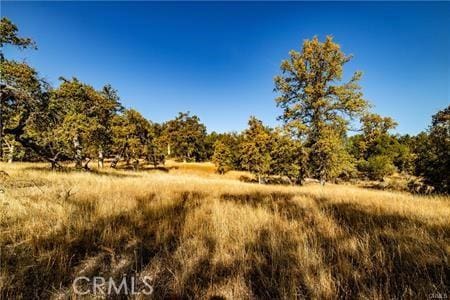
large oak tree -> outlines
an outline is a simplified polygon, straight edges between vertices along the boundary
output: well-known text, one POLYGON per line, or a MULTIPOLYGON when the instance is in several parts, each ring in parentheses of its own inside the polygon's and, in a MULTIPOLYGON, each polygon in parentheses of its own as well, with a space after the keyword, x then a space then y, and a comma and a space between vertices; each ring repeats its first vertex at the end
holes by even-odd
POLYGON ((360 116, 369 105, 364 98, 358 83, 361 77, 361 72, 355 72, 349 81, 343 82, 343 73, 344 65, 350 61, 351 57, 343 53, 339 45, 333 41, 332 37, 327 37, 323 43, 316 36, 311 40, 305 40, 300 51, 290 50, 290 58, 282 62, 281 67, 282 74, 275 77, 275 91, 280 94, 276 99, 277 105, 283 109, 283 113, 280 117, 294 134, 306 139, 306 145, 311 148, 310 159, 313 174, 322 181, 328 180, 340 173, 339 169, 342 162, 338 160, 334 163, 326 159, 335 152, 340 152, 342 148, 341 141, 345 136, 350 119, 360 116))

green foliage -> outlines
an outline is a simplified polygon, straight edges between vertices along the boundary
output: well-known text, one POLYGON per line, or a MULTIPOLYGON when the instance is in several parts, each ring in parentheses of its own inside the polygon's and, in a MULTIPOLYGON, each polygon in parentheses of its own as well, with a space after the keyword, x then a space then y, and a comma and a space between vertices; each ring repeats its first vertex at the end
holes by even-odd
POLYGON ((278 106, 284 110, 281 117, 291 128, 296 129, 298 133, 311 136, 315 132, 319 131, 324 127, 341 128, 349 123, 343 116, 353 117, 363 113, 367 107, 367 102, 363 99, 358 83, 362 73, 356 72, 349 82, 339 84, 343 75, 343 67, 352 58, 343 53, 338 44, 334 43, 331 37, 327 37, 326 42, 320 42, 316 36, 311 40, 306 40, 300 53, 294 50, 290 51, 290 59, 283 61, 281 65, 282 75, 275 77, 275 89, 280 95, 276 100, 278 106))
POLYGON ((368 158, 368 160, 363 160, 359 162, 358 167, 369 179, 374 180, 383 180, 387 176, 392 174, 395 170, 395 166, 394 166, 390 157, 385 155, 375 155, 368 158))
POLYGON ((211 160, 214 154, 215 150, 215 145, 218 140, 220 140, 221 136, 222 135, 214 131, 209 134, 206 135, 205 140, 205 160, 211 160))
POLYGON ((112 128, 113 152, 117 154, 120 158, 124 157, 128 165, 131 159, 138 159, 143 156, 144 156, 156 166, 163 161, 160 149, 156 143, 155 137, 152 124, 147 120, 138 112, 132 109, 128 109, 123 112, 123 114, 115 115, 112 121, 112 128))
POLYGON ((334 178, 350 166, 341 137, 347 129, 349 118, 361 115, 366 109, 368 104, 363 98, 358 82, 362 73, 356 72, 349 82, 341 83, 344 65, 352 58, 344 54, 338 44, 334 43, 331 37, 327 37, 326 42, 320 42, 316 36, 311 40, 306 40, 300 52, 291 50, 289 60, 283 61, 281 65, 282 75, 275 78, 275 89, 280 95, 276 100, 278 106, 283 109, 283 114, 280 118, 285 122, 286 127, 296 135, 302 137, 306 137, 306 145, 311 148, 310 162, 313 175, 322 180, 329 180, 334 178))
MULTIPOLYGON (((248 127, 243 133, 207 134, 206 128, 197 116, 181 112, 176 118, 161 125, 150 122, 134 109, 123 110, 117 91, 108 84, 99 90, 74 78, 70 80, 62 79, 61 84, 54 89, 38 76, 38 72, 26 63, 9 60, 1 52, 0 69, 1 73, 0 114, 0 155, 3 160, 25 159, 32 160, 37 157, 51 162, 54 168, 61 159, 75 160, 77 167, 87 167, 88 162, 96 157, 101 167, 105 157, 114 157, 112 167, 121 159, 138 164, 140 159, 144 158, 156 167, 165 161, 166 155, 186 161, 203 161, 212 159, 221 174, 233 169, 247 170, 257 175, 260 180, 262 176, 273 175, 289 178, 293 182, 302 182, 306 176, 312 176, 324 182, 339 177, 350 177, 355 175, 355 161, 361 175, 378 181, 398 170, 403 173, 416 172, 424 186, 432 185, 438 192, 449 193, 450 181, 450 137, 450 108, 448 107, 434 115, 432 125, 427 132, 414 136, 394 136, 389 132, 397 126, 394 119, 367 112, 368 104, 364 99, 359 84, 361 72, 355 72, 348 82, 342 81, 344 65, 351 60, 329 36, 323 43, 315 37, 304 42, 300 51, 291 51, 289 59, 281 63, 281 75, 275 78, 276 104, 284 110, 280 117, 284 122, 284 128, 273 130, 254 117, 250 118, 248 127), (347 138, 350 121, 357 117, 361 117, 362 133, 347 138)), ((7 17, 0 20, 0 47, 11 46, 21 48, 36 48, 32 39, 18 36, 18 28, 7 17)))
MULTIPOLYGON (((39 77, 35 69, 23 62, 18 62, 6 59, 1 51, 0 64, 0 83, 1 87, 0 94, 0 156, 4 159, 4 144, 7 144, 10 153, 5 153, 10 161, 15 159, 19 153, 14 152, 21 151, 20 157, 27 157, 23 149, 32 149, 37 155, 50 161, 54 162, 53 158, 55 154, 45 139, 37 139, 41 134, 44 128, 48 129, 52 125, 48 118, 50 114, 48 104, 49 85, 39 77)), ((2 18, 0 23, 1 41, 1 47, 3 52, 3 46, 10 45, 20 48, 35 47, 31 39, 18 37, 17 34, 18 29, 11 21, 6 18, 2 18)))
POLYGON ((212 157, 212 160, 216 167, 219 174, 223 174, 227 172, 233 168, 234 164, 234 156, 232 150, 223 141, 219 140, 217 140, 214 145, 214 153, 212 157))
POLYGON ((50 103, 50 107, 58 113, 60 122, 58 128, 54 131, 56 140, 57 138, 64 147, 60 150, 70 157, 74 157, 79 168, 81 158, 92 158, 103 154, 111 143, 112 133, 111 131, 112 119, 121 107, 115 92, 110 86, 106 86, 102 91, 96 91, 92 86, 85 84, 74 78, 71 81, 62 79, 62 83, 57 89, 52 92, 50 103))
POLYGON ((343 137, 330 128, 331 129, 324 129, 316 141, 311 147, 309 157, 309 167, 313 176, 323 182, 333 180, 340 176, 345 178, 350 176, 354 171, 354 161, 347 151, 344 144, 343 137))
POLYGON ((407 173, 412 171, 413 156, 408 145, 398 137, 391 135, 389 131, 395 128, 397 124, 391 117, 382 117, 376 114, 371 113, 365 115, 361 118, 362 126, 362 134, 354 136, 350 138, 350 153, 359 161, 358 166, 358 170, 366 177, 375 180, 381 180, 386 176, 390 175, 397 170, 401 172, 407 173))
POLYGON ((187 161, 202 161, 206 159, 207 155, 205 147, 206 131, 206 126, 200 122, 200 120, 196 115, 191 116, 189 112, 185 113, 180 113, 176 118, 167 122, 163 125, 163 135, 166 145, 171 148, 169 155, 187 161))
POLYGON ((395 128, 398 124, 390 117, 383 117, 377 114, 369 113, 364 115, 361 119, 362 125, 362 129, 364 137, 365 142, 370 145, 371 142, 380 136, 387 135, 390 130, 395 128))
POLYGON ((449 194, 450 192, 450 105, 444 109, 436 113, 432 118, 432 124, 428 131, 428 135, 424 134, 420 134, 416 140, 416 153, 417 157, 416 164, 416 174, 424 177, 425 183, 434 187, 437 192, 449 194))
POLYGON ((393 129, 398 125, 392 118, 388 117, 381 117, 379 114, 369 113, 364 115, 361 119, 362 127, 362 137, 355 146, 356 146, 359 153, 356 153, 358 159, 362 158, 367 160, 370 157, 376 155, 386 155, 386 152, 390 151, 390 145, 394 140, 389 134, 389 130, 393 129))
POLYGON ((222 143, 225 147, 229 149, 232 155, 232 161, 231 168, 234 169, 242 169, 241 163, 240 150, 240 146, 243 140, 243 136, 242 134, 232 133, 220 133, 222 134, 217 134, 216 139, 216 143, 218 142, 222 143))
POLYGON ((245 169, 257 175, 260 183, 261 181, 261 176, 269 173, 271 160, 270 153, 270 130, 264 126, 262 122, 254 117, 251 117, 248 123, 248 129, 245 130, 243 134, 244 136, 240 148, 241 166, 245 169))
POLYGON ((276 130, 271 134, 270 149, 271 160, 270 169, 271 174, 282 176, 286 176, 292 182, 302 183, 307 174, 307 161, 308 157, 307 152, 300 140, 293 140, 290 135, 280 130, 276 130))
MULTIPOLYGON (((37 48, 33 40, 29 38, 18 37, 18 30, 17 26, 13 23, 6 17, 2 17, 0 21, 0 47, 2 51, 5 45, 10 45, 15 46, 22 49, 25 48, 37 48)), ((3 50, 0 54, 2 60, 4 59, 3 54, 3 50)))
POLYGON ((400 143, 402 142, 395 138, 395 142, 392 146, 392 152, 394 153, 393 158, 393 163, 397 170, 403 173, 411 174, 413 173, 414 159, 414 155, 410 148, 411 147, 406 144, 400 143))
POLYGON ((45 83, 40 80, 36 71, 31 67, 26 64, 13 61, 4 60, 0 62, 1 80, 2 85, 11 92, 10 96, 6 95, 8 91, 2 91, 1 116, 2 120, 2 125, 6 127, 12 128, 19 125, 19 122, 23 122, 22 118, 26 118, 30 117, 32 113, 37 113, 44 103, 43 103, 42 99, 44 96, 46 86, 45 83))

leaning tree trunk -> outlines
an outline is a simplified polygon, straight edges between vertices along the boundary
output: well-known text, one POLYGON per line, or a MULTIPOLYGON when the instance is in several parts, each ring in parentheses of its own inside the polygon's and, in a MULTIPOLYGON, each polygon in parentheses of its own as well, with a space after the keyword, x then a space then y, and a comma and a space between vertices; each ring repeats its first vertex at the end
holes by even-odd
POLYGON ((59 170, 63 169, 62 168, 62 167, 58 162, 58 158, 60 154, 60 152, 57 152, 52 158, 48 159, 50 161, 51 165, 52 172, 53 171, 54 171, 58 169, 59 170))
POLYGON ((86 158, 85 162, 83 166, 83 168, 85 171, 89 171, 90 170, 89 166, 88 166, 91 160, 91 158, 86 158))
POLYGON ((60 167, 56 160, 52 160, 51 162, 50 160, 51 166, 51 170, 54 171, 55 171, 60 168, 60 167))
POLYGON ((110 167, 114 169, 116 168, 119 161, 120 161, 121 157, 120 155, 116 155, 112 161, 111 160, 111 164, 110 167))
POLYGON ((21 126, 16 127, 16 128, 7 130, 9 134, 13 134, 16 142, 20 143, 24 147, 33 150, 38 156, 47 161, 51 163, 52 170, 61 169, 63 167, 59 164, 58 159, 60 154, 59 152, 55 154, 53 153, 47 148, 41 146, 31 139, 27 137, 22 136, 23 132, 23 128, 21 126))
POLYGON ((117 154, 114 158, 111 163, 111 168, 116 168, 118 163, 122 158, 124 154, 127 150, 128 146, 128 142, 125 142, 121 149, 120 153, 117 154))
MULTIPOLYGON (((48 147, 44 147, 40 145, 35 141, 28 137, 24 136, 26 124, 29 119, 31 115, 31 111, 27 108, 21 115, 17 123, 18 123, 16 127, 12 128, 5 128, 3 123, 2 116, 2 105, 7 98, 10 97, 15 98, 16 96, 14 90, 14 88, 8 87, 7 91, 5 92, 7 86, 1 83, 0 92, 0 141, 4 141, 3 140, 4 135, 9 134, 13 135, 15 141, 19 143, 24 147, 33 150, 37 155, 46 160, 52 164, 52 168, 55 167, 61 168, 57 160, 59 155, 58 152, 55 156, 52 152, 48 147)), ((0 58, 3 59, 3 57, 0 53, 0 58)))

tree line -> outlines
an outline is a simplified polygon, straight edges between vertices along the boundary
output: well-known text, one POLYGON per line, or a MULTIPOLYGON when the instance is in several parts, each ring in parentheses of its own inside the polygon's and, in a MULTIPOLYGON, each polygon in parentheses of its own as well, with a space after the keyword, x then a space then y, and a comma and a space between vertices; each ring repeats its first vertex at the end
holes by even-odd
POLYGON ((146 119, 137 110, 124 108, 117 91, 109 84, 98 90, 76 78, 60 78, 60 85, 52 88, 28 63, 7 59, 2 48, 7 45, 21 48, 37 49, 34 40, 18 36, 18 27, 6 18, 1 18, 1 27, 0 157, 7 161, 48 161, 53 169, 61 168, 60 161, 73 161, 76 169, 90 170, 89 164, 95 160, 101 169, 107 158, 111 168, 116 168, 120 160, 137 171, 144 160, 156 168, 170 158, 186 161, 213 161, 219 174, 234 170, 246 170, 255 174, 260 183, 274 177, 299 185, 307 178, 315 178, 322 182, 357 178, 380 180, 396 172, 418 176, 440 193, 448 193, 450 188, 450 106, 436 113, 428 130, 415 136, 391 134, 397 124, 392 118, 378 115, 370 111, 370 104, 364 98, 359 82, 362 74, 358 71, 347 81, 343 80, 344 65, 351 60, 329 36, 322 42, 317 37, 304 41, 300 51, 290 50, 288 59, 281 62, 281 72, 274 80, 277 106, 282 109, 282 127, 270 128, 255 117, 250 117, 247 128, 243 132, 221 133, 209 133, 198 117, 187 112, 180 113, 172 120, 159 124, 146 119))

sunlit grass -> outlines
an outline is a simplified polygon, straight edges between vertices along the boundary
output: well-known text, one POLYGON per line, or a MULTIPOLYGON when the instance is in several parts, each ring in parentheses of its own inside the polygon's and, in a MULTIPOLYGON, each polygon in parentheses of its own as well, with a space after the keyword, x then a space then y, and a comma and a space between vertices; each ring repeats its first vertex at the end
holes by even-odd
POLYGON ((400 193, 367 190, 351 186, 327 185, 309 185, 302 187, 260 185, 243 183, 236 180, 243 172, 222 177, 215 174, 211 164, 180 164, 169 162, 165 171, 149 170, 138 172, 105 169, 97 172, 50 172, 45 164, 0 164, 0 169, 10 174, 0 182, 4 192, 0 196, 1 296, 7 299, 22 297, 26 299, 74 295, 71 284, 76 276, 108 276, 119 278, 124 274, 151 275, 153 279, 155 298, 170 297, 208 298, 217 296, 229 299, 270 298, 323 298, 350 297, 374 298, 427 297, 430 293, 447 293, 450 271, 450 200, 444 197, 423 197, 400 193))

